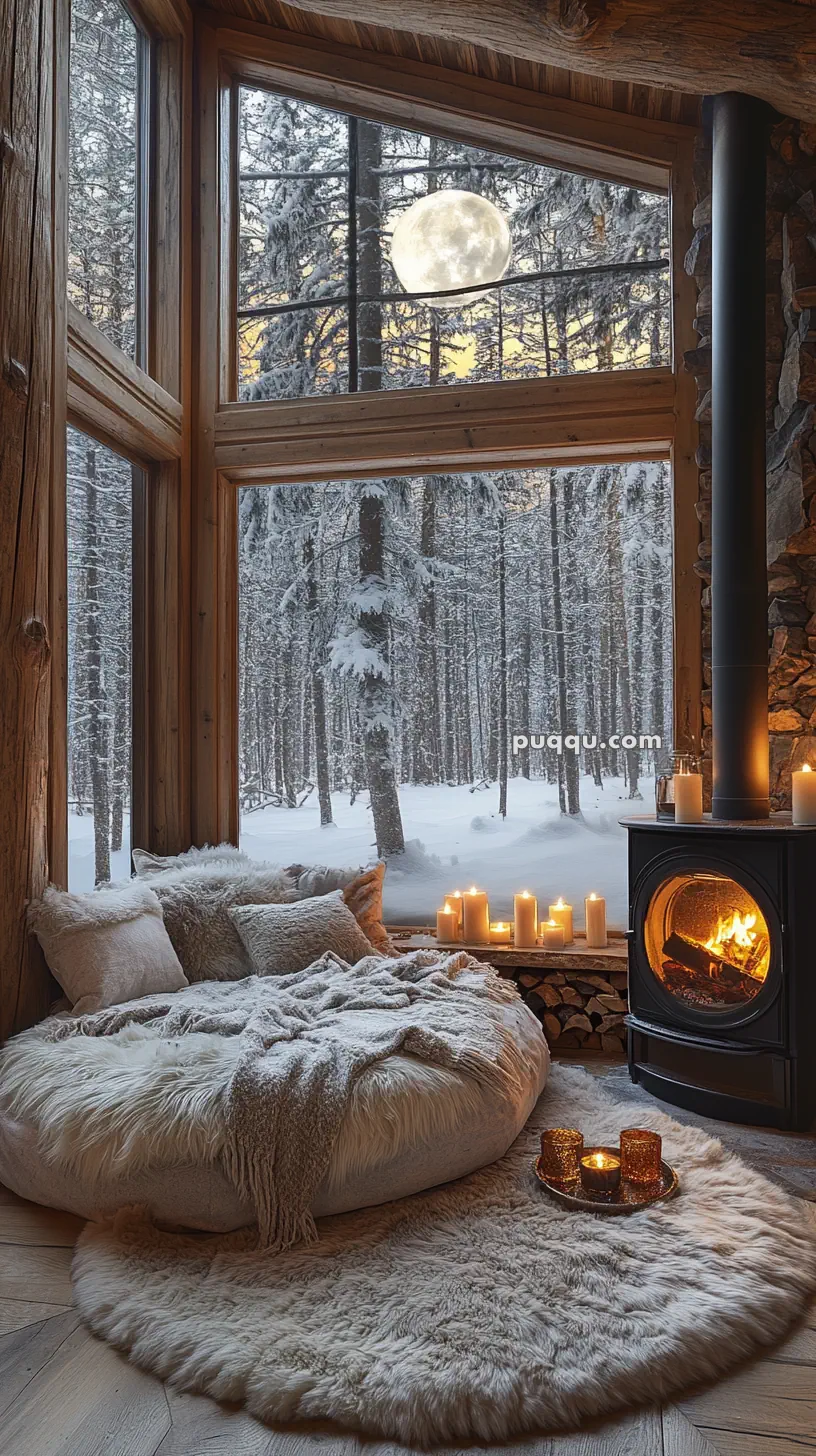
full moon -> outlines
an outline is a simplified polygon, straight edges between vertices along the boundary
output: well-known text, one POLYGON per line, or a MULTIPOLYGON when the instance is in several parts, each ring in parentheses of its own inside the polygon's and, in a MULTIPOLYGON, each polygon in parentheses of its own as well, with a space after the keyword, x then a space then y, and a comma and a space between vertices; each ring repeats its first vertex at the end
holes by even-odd
MULTIPOLYGON (((449 189, 432 193, 417 200, 400 217, 393 229, 391 245, 391 260, 398 278, 407 293, 433 293, 496 282, 504 275, 511 257, 511 234, 505 215, 489 200, 471 192, 449 189)), ((439 309, 472 303, 485 295, 482 291, 427 298, 428 304, 439 309)))

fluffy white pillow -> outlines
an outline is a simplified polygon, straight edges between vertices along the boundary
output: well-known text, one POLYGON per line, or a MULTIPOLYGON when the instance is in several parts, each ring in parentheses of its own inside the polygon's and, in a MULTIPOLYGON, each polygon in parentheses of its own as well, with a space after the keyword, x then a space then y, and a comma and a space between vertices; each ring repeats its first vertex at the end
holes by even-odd
POLYGON ((251 905, 233 909, 229 912, 258 976, 283 975, 303 970, 329 951, 352 965, 375 951, 361 930, 354 916, 344 903, 342 889, 329 894, 301 900, 293 904, 251 905))
POLYGON ((164 925, 160 902, 149 887, 136 882, 116 889, 102 889, 86 894, 74 894, 49 887, 40 901, 30 904, 28 915, 29 927, 36 933, 49 966, 72 1004, 75 1014, 84 1014, 150 994, 175 991, 189 984, 164 925))
POLYGON ((260 864, 211 861, 163 871, 150 876, 149 885, 161 903, 166 928, 188 980, 192 983, 208 980, 238 980, 253 974, 253 966, 228 911, 235 906, 283 903, 293 900, 294 888, 291 877, 279 867, 260 864))

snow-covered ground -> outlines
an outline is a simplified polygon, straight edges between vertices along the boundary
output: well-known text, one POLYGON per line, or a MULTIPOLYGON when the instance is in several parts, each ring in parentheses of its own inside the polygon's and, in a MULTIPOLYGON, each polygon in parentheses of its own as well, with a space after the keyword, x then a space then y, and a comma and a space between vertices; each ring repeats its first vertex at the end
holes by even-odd
MULTIPOLYGON (((654 802, 654 780, 642 780, 643 803, 629 801, 623 780, 608 780, 601 791, 585 776, 581 779, 582 821, 571 820, 558 814, 557 788, 540 780, 511 779, 508 788, 508 815, 504 822, 497 812, 497 787, 472 793, 467 786, 402 786, 400 796, 407 849, 403 859, 392 861, 386 876, 384 902, 386 918, 395 923, 432 923, 446 892, 476 884, 488 891, 493 919, 512 915, 512 895, 528 888, 544 908, 561 895, 576 908, 576 924, 583 925, 583 900, 592 890, 606 897, 609 925, 624 929, 627 916, 627 874, 626 835, 616 821, 625 814, 650 812, 654 802)), ((335 824, 321 828, 316 795, 298 809, 270 808, 243 816, 240 845, 254 857, 282 863, 323 863, 336 866, 363 863, 376 853, 367 793, 350 806, 348 794, 332 795, 335 824)))
MULTIPOLYGON (((94 886, 94 823, 92 814, 79 816, 69 812, 68 835, 69 867, 69 890, 80 893, 92 890, 94 886)), ((130 832, 129 815, 125 813, 123 828, 123 849, 111 855, 111 880, 116 881, 128 878, 131 874, 130 849, 130 832)))
MULTIPOLYGON (((631 803, 623 780, 608 780, 600 791, 585 777, 581 779, 582 819, 578 821, 559 816, 556 787, 539 780, 511 779, 508 788, 508 815, 504 821, 497 815, 497 787, 471 793, 467 786, 402 786, 400 796, 408 851, 388 868, 384 897, 386 918, 396 923, 432 923, 446 892, 474 884, 488 891, 493 919, 511 916, 513 893, 526 888, 536 894, 542 909, 561 895, 576 908, 576 924, 583 925, 583 900, 592 890, 606 897, 609 924, 624 929, 627 912, 626 835, 617 823, 620 817, 652 810, 653 780, 642 780, 643 803, 631 803)), ((253 857, 279 863, 322 863, 338 866, 362 864, 377 854, 366 793, 351 806, 347 794, 333 793, 334 825, 321 828, 316 795, 298 809, 270 808, 243 816, 240 846, 253 857)), ((74 891, 91 890, 94 882, 92 816, 69 815, 69 886, 74 891)), ((124 825, 124 849, 112 856, 111 872, 114 881, 130 875, 128 819, 124 825)))

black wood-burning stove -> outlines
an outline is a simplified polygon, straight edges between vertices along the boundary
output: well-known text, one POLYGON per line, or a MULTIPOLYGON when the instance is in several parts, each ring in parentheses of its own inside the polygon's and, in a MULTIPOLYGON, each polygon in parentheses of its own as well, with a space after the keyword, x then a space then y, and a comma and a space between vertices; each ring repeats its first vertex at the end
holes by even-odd
POLYGON ((811 1045, 816 1018, 816 829, 792 826, 790 815, 768 814, 768 644, 765 515, 765 158, 769 113, 762 102, 729 92, 714 99, 712 219, 712 812, 701 824, 686 826, 667 821, 629 820, 629 1065, 632 1078, 665 1100, 709 1116, 781 1127, 807 1128, 816 1114, 816 1048, 811 1045))
POLYGON ((816 831, 791 825, 790 816, 775 815, 766 820, 731 823, 706 819, 702 824, 685 826, 660 821, 628 820, 631 924, 629 967, 629 1064, 632 1078, 663 1099, 708 1116, 779 1127, 807 1128, 816 1114, 816 1050, 812 1045, 816 1010, 816 831))

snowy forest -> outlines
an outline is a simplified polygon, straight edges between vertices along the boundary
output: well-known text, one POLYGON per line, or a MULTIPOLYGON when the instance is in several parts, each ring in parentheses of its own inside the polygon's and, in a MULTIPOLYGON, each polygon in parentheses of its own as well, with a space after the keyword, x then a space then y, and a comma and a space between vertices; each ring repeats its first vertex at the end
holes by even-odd
MULTIPOLYGON (((78 889, 129 873, 129 813, 131 773, 131 617, 133 466, 94 439, 70 427, 67 432, 69 884, 78 889)), ((68 239, 68 298, 123 352, 137 359, 141 352, 139 265, 139 116, 145 101, 145 41, 128 12, 114 0, 71 0, 68 239)))
MULTIPOLYGON (((458 850, 476 872, 472 824, 518 818, 519 797, 576 819, 605 797, 639 799, 654 756, 599 748, 576 755, 511 747, 515 734, 585 732, 602 743, 614 732, 671 736, 671 492, 668 468, 660 462, 566 470, 540 469, 245 489, 240 502, 240 794, 243 842, 264 853, 296 834, 300 858, 350 855, 351 844, 389 856, 394 913, 429 913, 445 878, 432 867, 458 850), (415 885, 426 880, 419 905, 395 891, 400 869, 410 867, 415 885), (340 838, 315 834, 317 823, 341 828, 340 838), (355 810, 361 800, 369 811, 367 838, 355 810)), ((500 380, 662 363, 669 357, 666 199, 334 112, 263 91, 243 89, 240 108, 240 200, 239 354, 242 399, 500 380), (399 216, 416 198, 447 187, 476 191, 498 205, 510 222, 514 254, 504 282, 466 305, 442 308, 403 294, 389 259, 389 236, 399 216)))
MULTIPOLYGON (((653 754, 636 749, 512 750, 515 734, 656 734, 671 739, 671 485, 666 464, 642 463, 563 470, 545 468, 243 489, 239 500, 240 801, 243 844, 271 858, 348 861, 387 854, 393 913, 427 915, 454 862, 469 876, 501 860, 508 886, 521 856, 513 849, 546 826, 554 849, 570 823, 602 829, 626 800, 651 792, 653 754), (416 893, 397 892, 400 871, 416 893)), ((666 363, 670 357, 666 198, 337 113, 291 98, 244 87, 239 104, 239 396, 246 400, 530 377, 666 363), (500 207, 511 227, 513 257, 502 283, 444 309, 404 293, 390 264, 388 239, 398 217, 417 198, 448 187, 478 192, 500 207)), ((130 763, 132 469, 87 436, 69 430, 69 796, 72 879, 77 888, 127 872, 130 763)), ((145 41, 117 0, 73 0, 72 13, 69 297, 130 356, 138 354, 139 116, 144 103, 145 41)), ((586 844, 575 839, 569 854, 586 861, 586 844)))

